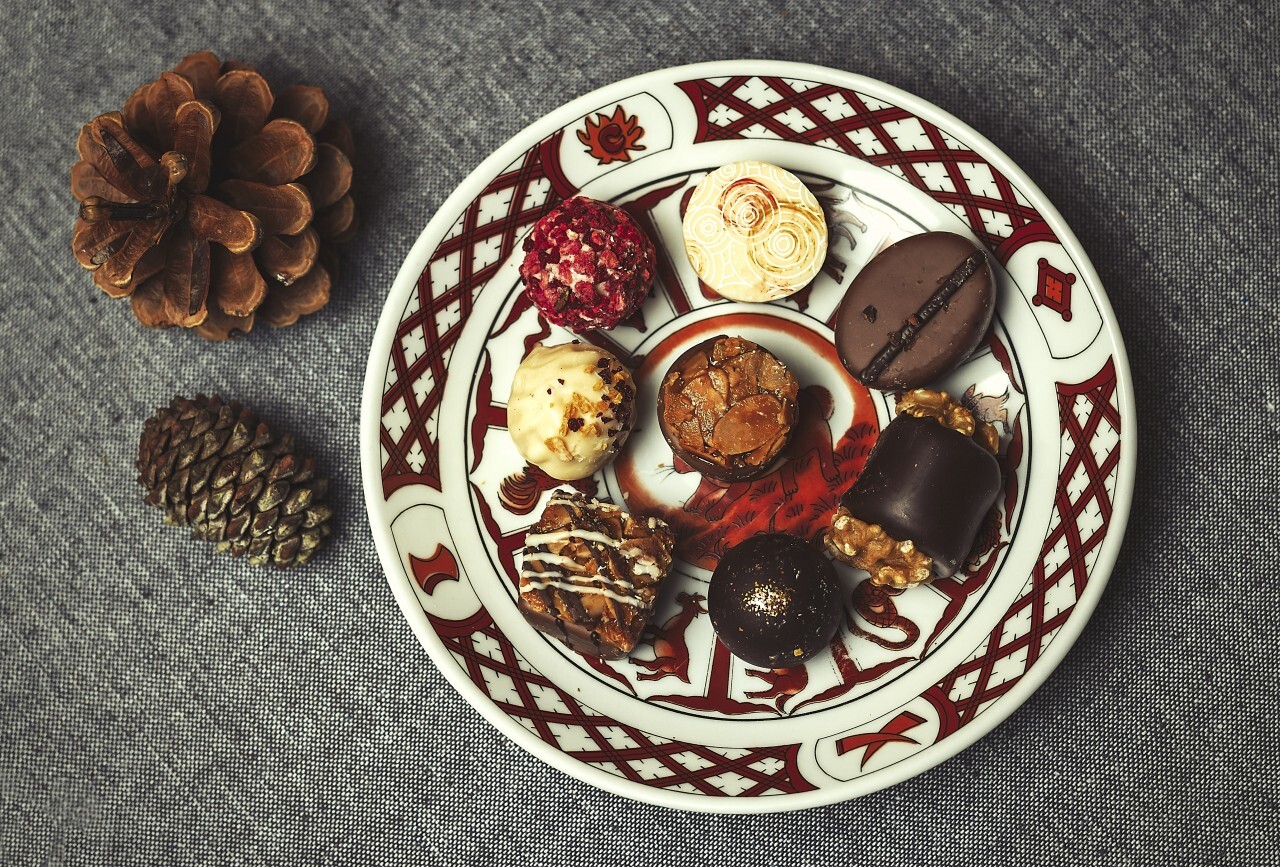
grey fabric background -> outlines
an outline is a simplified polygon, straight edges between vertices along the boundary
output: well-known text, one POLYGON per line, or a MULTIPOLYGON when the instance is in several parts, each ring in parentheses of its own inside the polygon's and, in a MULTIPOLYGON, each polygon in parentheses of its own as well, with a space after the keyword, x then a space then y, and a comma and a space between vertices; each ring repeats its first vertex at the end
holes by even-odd
POLYGON ((1171 864, 1280 865, 1280 775, 1277 771, 1280 377, 1275 218, 1280 194, 1280 16, 1272 3, 1197 2, 996 4, 988 0, 896 2, 443 3, 173 5, 105 0, 4 8, 0 191, 4 218, 0 308, 0 862, 7 864, 1171 864), (955 759, 898 787, 842 805, 774 817, 713 817, 647 807, 600 792, 552 770, 500 736, 445 683, 402 620, 375 556, 360 491, 356 422, 367 348, 396 269, 435 208, 482 158, 534 118, 593 87, 662 66, 739 56, 811 61, 880 78, 935 102, 980 129, 1029 173, 1073 226, 1110 291, 1131 355, 1141 421, 1139 477, 1127 542, 1101 606, 1068 660, 1014 717, 955 759), (69 254, 74 209, 67 182, 77 127, 192 50, 206 48, 257 64, 274 83, 318 83, 357 132, 361 231, 330 307, 290 330, 262 329, 228 346, 138 328, 126 305, 102 297, 69 254), (329 550, 309 568, 282 575, 216 556, 144 508, 132 465, 141 421, 173 393, 236 395, 299 436, 333 476, 341 523, 329 550))

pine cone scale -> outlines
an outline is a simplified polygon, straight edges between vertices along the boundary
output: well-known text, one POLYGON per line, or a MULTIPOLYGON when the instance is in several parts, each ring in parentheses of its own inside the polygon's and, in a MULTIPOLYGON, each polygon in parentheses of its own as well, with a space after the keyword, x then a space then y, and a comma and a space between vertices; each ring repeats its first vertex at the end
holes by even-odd
POLYGON ((223 122, 220 127, 220 137, 231 144, 235 144, 258 132, 266 123, 273 105, 272 93, 264 78, 252 69, 236 69, 224 73, 217 79, 213 89, 214 102, 223 109, 223 122))
POLYGON ((329 111, 329 103, 321 88, 298 85, 293 85, 282 92, 276 100, 273 112, 274 116, 290 118, 297 121, 312 134, 319 132, 327 123, 329 111))
POLYGON ((314 211, 306 189, 293 183, 276 186, 241 180, 228 180, 221 185, 222 194, 232 205, 253 214, 260 222, 266 235, 280 235, 291 236, 303 232, 313 219, 314 211))
POLYGON ((298 122, 287 118, 278 118, 271 121, 257 134, 236 145, 227 155, 227 167, 237 177, 271 186, 277 186, 293 182, 311 170, 315 164, 315 143, 309 132, 298 122))
POLYGON ((219 122, 217 109, 211 104, 201 100, 190 100, 179 106, 175 114, 174 125, 174 149, 186 158, 188 165, 187 176, 182 183, 183 187, 194 193, 202 193, 208 188, 212 163, 212 139, 219 122))
POLYGON ((155 137, 154 141, 161 151, 168 151, 174 149, 175 137, 175 119, 179 106, 195 99, 194 90, 187 79, 173 72, 164 72, 148 89, 145 100, 146 109, 151 118, 151 126, 155 137))

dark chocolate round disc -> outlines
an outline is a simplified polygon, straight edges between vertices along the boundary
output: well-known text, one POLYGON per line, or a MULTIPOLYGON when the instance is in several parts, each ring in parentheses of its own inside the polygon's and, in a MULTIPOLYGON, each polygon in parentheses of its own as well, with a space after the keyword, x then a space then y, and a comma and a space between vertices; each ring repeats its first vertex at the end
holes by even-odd
POLYGON ((955 368, 974 351, 988 328, 995 309, 995 284, 986 253, 965 237, 949 232, 930 232, 905 238, 876 255, 856 276, 841 303, 837 317, 835 341, 842 363, 863 385, 886 390, 910 389, 925 385, 955 368))
POLYGON ((842 613, 839 585, 832 565, 815 546, 787 534, 760 534, 747 539, 725 553, 712 576, 708 592, 708 611, 717 636, 735 656, 750 664, 770 668, 798 666, 828 646, 840 624, 842 613))

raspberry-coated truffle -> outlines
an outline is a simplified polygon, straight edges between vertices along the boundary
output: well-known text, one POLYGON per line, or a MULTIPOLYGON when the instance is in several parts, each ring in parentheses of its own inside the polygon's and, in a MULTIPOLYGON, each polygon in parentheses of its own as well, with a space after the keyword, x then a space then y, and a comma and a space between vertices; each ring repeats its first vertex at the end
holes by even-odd
POLYGON ((578 196, 565 201, 540 218, 523 244, 525 257, 519 270, 531 302, 549 322, 579 332, 595 329, 611 329, 634 314, 650 290, 655 270, 655 251, 653 243, 625 210, 609 203, 578 196))

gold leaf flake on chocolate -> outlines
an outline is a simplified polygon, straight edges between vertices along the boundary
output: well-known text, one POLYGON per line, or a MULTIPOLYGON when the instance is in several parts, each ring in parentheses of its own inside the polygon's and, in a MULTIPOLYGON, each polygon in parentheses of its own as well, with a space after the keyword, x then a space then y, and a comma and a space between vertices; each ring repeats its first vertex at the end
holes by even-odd
POLYGON ((816 198, 795 175, 774 165, 758 161, 744 161, 725 165, 707 175, 692 193, 683 221, 686 255, 700 278, 715 291, 731 300, 758 302, 783 298, 800 290, 816 277, 825 259, 828 233, 823 213, 816 198))

